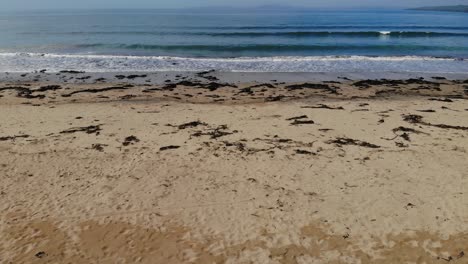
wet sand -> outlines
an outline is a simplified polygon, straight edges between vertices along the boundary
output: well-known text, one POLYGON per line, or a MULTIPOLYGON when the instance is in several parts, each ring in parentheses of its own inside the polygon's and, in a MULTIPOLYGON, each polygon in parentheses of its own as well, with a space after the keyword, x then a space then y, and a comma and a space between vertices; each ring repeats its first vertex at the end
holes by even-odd
POLYGON ((460 76, 411 76, 401 79, 351 79, 352 74, 322 78, 287 79, 292 75, 269 75, 253 80, 252 74, 189 73, 155 74, 130 73, 114 74, 67 73, 4 74, 0 76, 0 198, 0 263, 448 263, 466 263, 468 250, 468 199, 466 188, 468 181, 468 81, 460 76))

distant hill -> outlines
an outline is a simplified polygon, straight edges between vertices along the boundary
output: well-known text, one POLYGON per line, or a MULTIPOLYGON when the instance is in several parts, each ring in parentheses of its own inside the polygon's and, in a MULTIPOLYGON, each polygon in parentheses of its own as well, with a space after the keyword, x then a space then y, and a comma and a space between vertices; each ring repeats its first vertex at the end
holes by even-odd
POLYGON ((409 10, 429 11, 439 11, 458 12, 468 12, 468 5, 456 5, 454 6, 433 6, 427 7, 413 8, 409 10))

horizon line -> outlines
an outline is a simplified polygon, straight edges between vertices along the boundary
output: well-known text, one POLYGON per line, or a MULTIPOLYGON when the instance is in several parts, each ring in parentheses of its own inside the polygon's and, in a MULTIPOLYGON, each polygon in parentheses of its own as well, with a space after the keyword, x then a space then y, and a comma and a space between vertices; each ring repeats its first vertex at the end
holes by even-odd
POLYGON ((2 10, 7 12, 14 11, 89 11, 94 10, 98 11, 127 10, 132 10, 136 11, 147 10, 175 11, 192 10, 203 11, 203 9, 209 9, 205 11, 223 10, 224 11, 230 10, 239 11, 263 11, 279 11, 286 12, 290 11, 303 12, 318 10, 338 11, 343 10, 373 10, 377 9, 394 10, 405 10, 422 6, 369 6, 363 7, 359 6, 342 6, 338 7, 324 6, 303 6, 281 5, 261 5, 257 6, 201 6, 179 7, 138 7, 134 8, 118 7, 99 7, 89 8, 83 7, 53 8, 17 8, 2 10))

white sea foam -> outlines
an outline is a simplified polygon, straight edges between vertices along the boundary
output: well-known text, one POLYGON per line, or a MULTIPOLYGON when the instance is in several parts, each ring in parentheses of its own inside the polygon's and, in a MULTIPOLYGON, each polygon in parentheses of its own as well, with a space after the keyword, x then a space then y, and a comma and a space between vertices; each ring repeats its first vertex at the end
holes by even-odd
POLYGON ((213 69, 229 72, 423 72, 446 73, 468 73, 468 61, 460 59, 410 56, 389 57, 343 56, 316 56, 294 57, 249 57, 227 58, 191 58, 160 56, 128 56, 94 55, 48 54, 28 53, 0 53, 0 72, 28 72, 45 69, 52 73, 62 70, 80 70, 90 72, 125 72, 182 71, 197 71, 213 69))

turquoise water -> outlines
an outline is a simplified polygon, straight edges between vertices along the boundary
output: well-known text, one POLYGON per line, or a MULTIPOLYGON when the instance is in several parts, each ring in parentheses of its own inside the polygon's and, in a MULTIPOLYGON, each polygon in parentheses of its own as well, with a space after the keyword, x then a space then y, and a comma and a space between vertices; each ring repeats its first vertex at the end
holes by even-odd
MULTIPOLYGON (((19 67, 20 61, 27 66, 29 61, 23 53, 29 53, 31 58, 39 53, 71 56, 66 58, 70 61, 78 55, 137 56, 164 56, 180 58, 236 58, 241 57, 258 58, 271 57, 284 59, 290 57, 298 58, 309 57, 324 59, 331 57, 349 58, 376 57, 438 57, 458 59, 468 58, 468 14, 462 13, 408 11, 338 11, 276 12, 229 12, 225 11, 207 12, 140 10, 116 10, 96 11, 64 11, 5 14, 0 14, 0 54, 9 55, 0 57, 0 67, 6 70, 10 67, 19 67)), ((91 58, 104 60, 112 57, 100 56, 91 58)))

